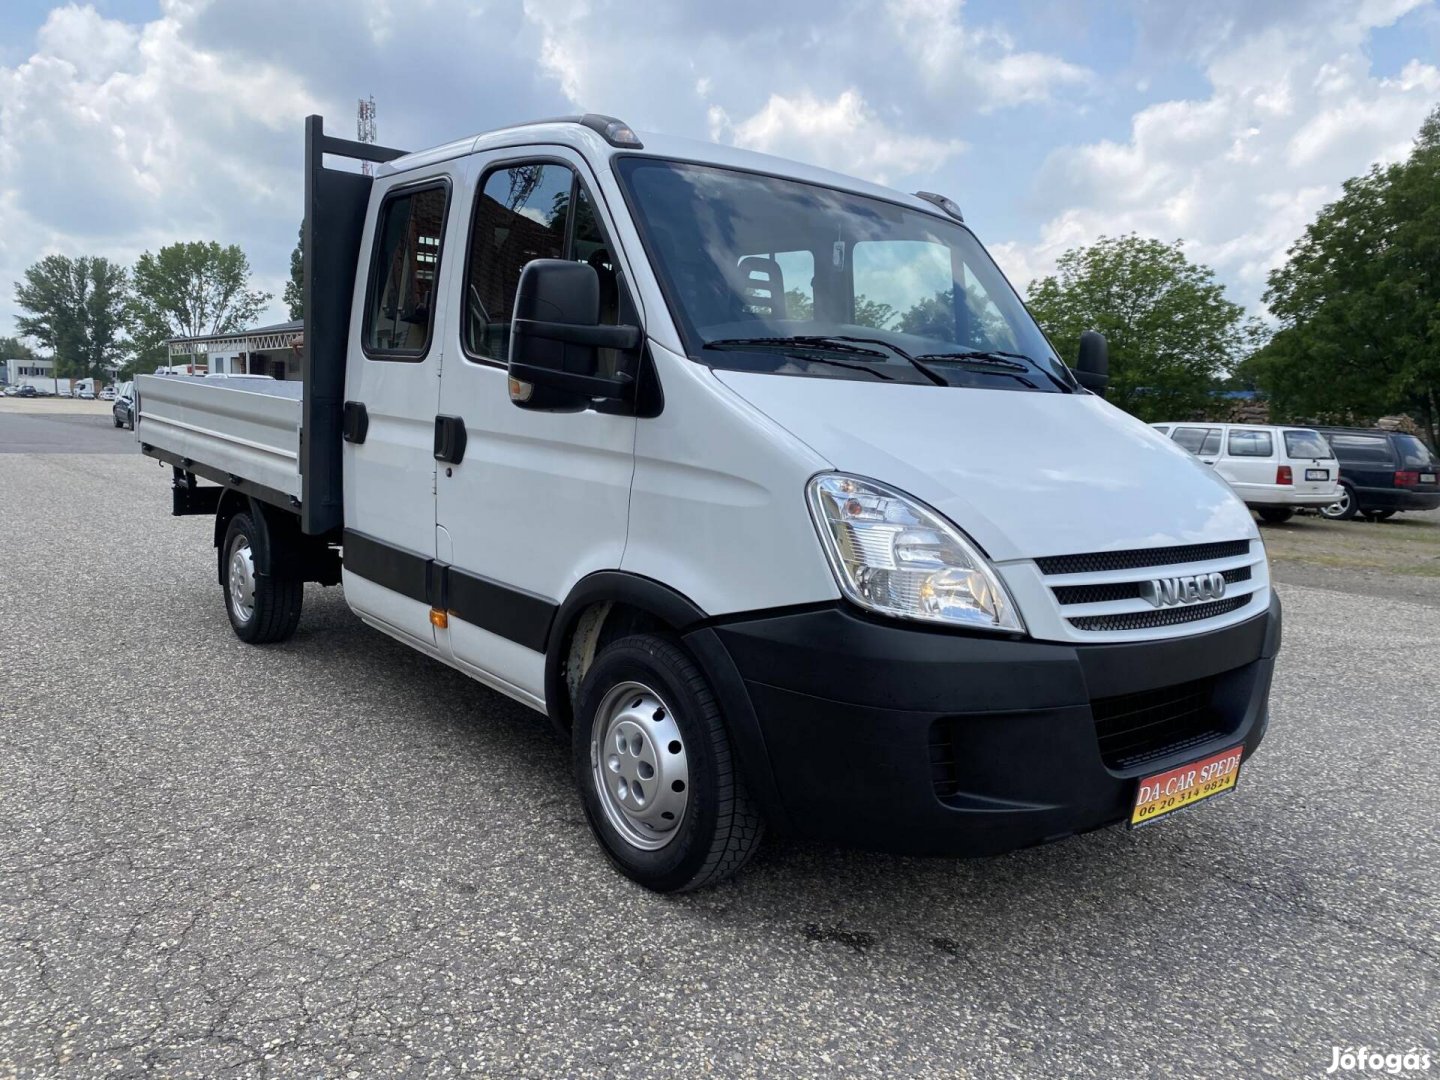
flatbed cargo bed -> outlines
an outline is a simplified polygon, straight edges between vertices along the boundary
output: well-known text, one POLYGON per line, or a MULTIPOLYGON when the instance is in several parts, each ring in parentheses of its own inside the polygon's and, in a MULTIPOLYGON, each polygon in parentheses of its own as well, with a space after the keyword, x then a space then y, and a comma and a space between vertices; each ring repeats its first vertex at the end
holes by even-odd
POLYGON ((135 379, 138 401, 136 433, 146 453, 220 483, 243 488, 267 501, 298 506, 302 497, 300 454, 304 384, 298 381, 210 379, 180 375, 149 375, 135 379))

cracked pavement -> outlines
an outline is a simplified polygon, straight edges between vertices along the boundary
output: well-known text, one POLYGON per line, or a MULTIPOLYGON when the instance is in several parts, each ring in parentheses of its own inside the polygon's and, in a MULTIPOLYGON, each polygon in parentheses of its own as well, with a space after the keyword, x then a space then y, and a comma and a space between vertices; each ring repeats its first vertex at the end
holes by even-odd
MULTIPOLYGON (((916 860, 770 841, 738 879, 679 899, 649 895, 613 873, 586 830, 561 748, 538 716, 361 625, 336 589, 309 588, 299 634, 283 646, 248 648, 231 635, 220 601, 208 519, 169 517, 168 476, 101 417, 68 423, 70 448, 116 451, 0 455, 0 1077, 673 1076, 1323 1076, 1333 1045, 1440 1050, 1440 796, 1432 775, 1440 756, 1440 604, 1343 592, 1345 578, 1280 586, 1287 619, 1269 737, 1231 797, 1146 831, 1106 831, 992 860, 916 860)), ((0 448, 18 430, 0 411, 0 448)))

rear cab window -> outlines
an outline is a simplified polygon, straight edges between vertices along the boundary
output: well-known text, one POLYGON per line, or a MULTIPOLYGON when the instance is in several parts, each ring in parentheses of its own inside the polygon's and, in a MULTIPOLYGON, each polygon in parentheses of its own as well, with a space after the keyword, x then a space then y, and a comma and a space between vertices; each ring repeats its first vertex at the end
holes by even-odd
POLYGON ((1308 430, 1286 430, 1283 434, 1287 457, 1292 458, 1325 459, 1334 459, 1334 454, 1325 438, 1317 432, 1308 430))
POLYGON ((386 196, 378 216, 362 332, 363 349, 370 359, 419 361, 426 355, 434 331, 434 310, 449 187, 444 181, 429 181, 417 186, 397 189, 386 196))
POLYGON ((1255 430, 1231 429, 1228 438, 1228 454, 1233 457, 1249 457, 1268 458, 1274 454, 1274 444, 1271 432, 1255 430))

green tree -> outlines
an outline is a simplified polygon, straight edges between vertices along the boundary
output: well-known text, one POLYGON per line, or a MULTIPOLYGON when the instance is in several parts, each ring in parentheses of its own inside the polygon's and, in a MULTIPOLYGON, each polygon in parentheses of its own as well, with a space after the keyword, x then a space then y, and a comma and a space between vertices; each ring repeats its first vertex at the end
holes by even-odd
POLYGON ((1271 273, 1265 299, 1280 328, 1248 368, 1269 396, 1277 417, 1351 416, 1364 419, 1401 410, 1417 414, 1435 443, 1440 427, 1440 111, 1439 107, 1428 116, 1406 161, 1376 167, 1344 184, 1339 199, 1323 208, 1289 252, 1286 264, 1271 273))
POLYGON ((304 227, 302 222, 297 243, 290 256, 290 276, 284 288, 282 299, 287 306, 289 318, 295 320, 304 319, 303 268, 303 249, 304 227))
POLYGON ((55 377, 103 377, 120 362, 125 352, 124 313, 127 297, 127 280, 124 268, 104 258, 49 255, 28 268, 15 293, 17 306, 28 314, 16 318, 18 331, 50 351, 56 362, 55 377))
POLYGON ((896 312, 893 306, 879 301, 873 300, 861 293, 854 297, 854 324, 879 329, 888 329, 895 318, 896 312))
POLYGON ((271 298, 271 294, 249 288, 251 272, 247 257, 237 245, 223 247, 214 241, 170 244, 155 254, 143 253, 132 270, 133 295, 128 314, 139 352, 152 352, 170 338, 212 335, 243 329, 252 323, 271 298))
POLYGON ((1077 356, 1080 333, 1091 328, 1105 333, 1109 346, 1111 380, 1108 395, 1111 402, 1146 420, 1183 419, 1208 408, 1210 389, 1240 356, 1245 343, 1241 307, 1225 298, 1212 270, 1187 258, 1179 241, 1171 244, 1130 234, 1118 237, 1102 237, 1091 246, 1067 251, 1057 262, 1058 273, 1030 284, 1029 306, 1064 358, 1077 356))
POLYGON ((28 360, 35 359, 37 355, 35 350, 18 338, 14 337, 0 337, 0 359, 19 359, 28 360))

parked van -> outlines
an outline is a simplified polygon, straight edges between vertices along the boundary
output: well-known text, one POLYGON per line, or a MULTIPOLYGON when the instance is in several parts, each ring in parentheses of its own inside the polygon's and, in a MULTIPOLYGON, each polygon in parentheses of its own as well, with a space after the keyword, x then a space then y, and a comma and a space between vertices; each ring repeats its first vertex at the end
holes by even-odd
POLYGON ((1298 508, 1318 509, 1334 502, 1340 493, 1336 458, 1325 438, 1313 429, 1287 426, 1193 423, 1162 423, 1151 425, 1215 469, 1266 523, 1281 523, 1290 519, 1298 508))
POLYGON ((1075 370, 1061 361, 954 205, 745 150, 636 133, 615 118, 590 115, 512 127, 414 154, 326 137, 318 116, 307 122, 303 378, 299 381, 137 378, 141 451, 174 466, 173 512, 213 515, 219 587, 235 634, 256 645, 286 639, 298 625, 305 582, 343 583, 347 604, 368 624, 544 714, 571 745, 575 781, 597 841, 621 872, 655 890, 695 889, 736 871, 768 829, 908 853, 995 853, 1117 823, 1143 826, 1230 789, 1263 737, 1281 620, 1256 522, 1228 485, 1169 440, 1104 401, 1105 340, 1086 333, 1075 370), (326 167, 327 155, 375 161, 374 176, 326 167))
POLYGON ((1440 464, 1435 454, 1422 440, 1410 434, 1385 430, 1327 427, 1321 429, 1337 456, 1341 467, 1341 491, 1336 500, 1322 508, 1321 514, 1334 520, 1350 520, 1358 514, 1373 520, 1386 520, 1398 512, 1440 509, 1440 464))

